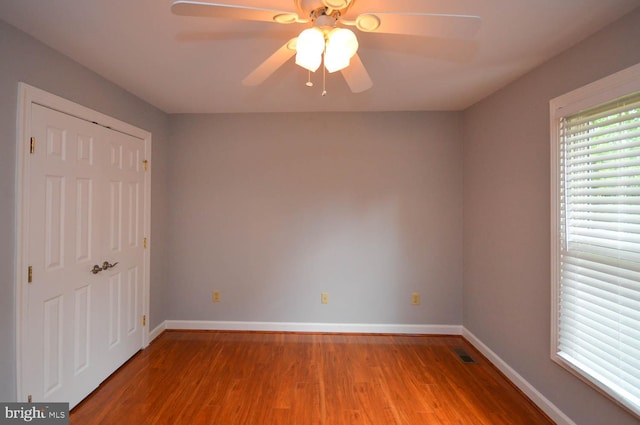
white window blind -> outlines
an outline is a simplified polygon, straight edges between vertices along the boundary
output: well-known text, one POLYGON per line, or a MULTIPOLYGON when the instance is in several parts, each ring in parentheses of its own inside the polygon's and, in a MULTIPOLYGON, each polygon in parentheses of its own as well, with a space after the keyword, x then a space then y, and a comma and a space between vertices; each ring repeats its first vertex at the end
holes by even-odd
POLYGON ((557 204, 559 208, 559 273, 556 292, 556 355, 586 379, 636 413, 640 415, 640 92, 559 118, 559 187, 557 204))

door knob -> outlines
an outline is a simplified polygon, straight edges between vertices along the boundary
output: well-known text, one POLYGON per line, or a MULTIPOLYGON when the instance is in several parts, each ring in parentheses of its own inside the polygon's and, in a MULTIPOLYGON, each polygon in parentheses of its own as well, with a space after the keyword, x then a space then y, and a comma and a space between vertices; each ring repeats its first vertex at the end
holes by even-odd
POLYGON ((107 261, 105 261, 102 266, 102 270, 107 270, 114 267, 119 263, 117 262, 111 264, 107 261))

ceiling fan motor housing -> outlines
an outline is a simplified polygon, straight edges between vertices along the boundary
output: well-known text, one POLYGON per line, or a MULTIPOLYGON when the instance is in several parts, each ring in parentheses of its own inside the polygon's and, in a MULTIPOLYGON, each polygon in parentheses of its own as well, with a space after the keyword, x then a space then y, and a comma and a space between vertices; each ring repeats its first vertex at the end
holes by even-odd
POLYGON ((315 18, 314 25, 323 29, 330 29, 336 26, 336 18, 332 16, 328 15, 321 15, 315 18))

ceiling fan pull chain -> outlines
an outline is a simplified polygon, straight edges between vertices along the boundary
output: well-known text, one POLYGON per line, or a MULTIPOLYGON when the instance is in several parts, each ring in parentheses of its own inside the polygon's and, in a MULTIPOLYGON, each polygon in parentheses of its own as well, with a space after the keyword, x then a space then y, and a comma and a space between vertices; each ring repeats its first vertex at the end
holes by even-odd
POLYGON ((323 88, 322 95, 323 97, 326 96, 327 93, 326 88, 326 68, 327 67, 323 66, 323 88))
POLYGON ((312 71, 308 70, 308 81, 306 82, 306 86, 309 87, 313 87, 313 82, 311 80, 311 72, 312 71))

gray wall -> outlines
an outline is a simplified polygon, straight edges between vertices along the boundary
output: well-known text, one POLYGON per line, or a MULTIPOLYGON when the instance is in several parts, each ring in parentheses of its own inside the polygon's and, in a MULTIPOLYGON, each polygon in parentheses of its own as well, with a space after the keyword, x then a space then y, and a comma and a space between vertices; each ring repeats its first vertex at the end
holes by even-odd
POLYGON ((170 224, 171 264, 170 318, 175 319, 302 322, 416 324, 462 324, 462 157, 459 113, 424 113, 363 113, 204 115, 171 115, 171 159, 170 195, 172 206, 170 224), (410 306, 411 291, 422 293, 422 305, 410 306), (222 303, 213 305, 210 292, 215 289, 222 291, 222 303), (330 292, 330 304, 321 306, 320 293, 330 292))
POLYGON ((564 53, 466 111, 464 115, 464 325, 579 425, 624 424, 639 424, 637 420, 552 362, 549 354, 550 334, 550 193, 549 100, 555 97, 639 62, 640 58, 640 9, 564 53))
POLYGON ((116 86, 0 20, 0 294, 0 400, 6 401, 15 400, 15 269, 15 191, 16 133, 18 82, 21 81, 152 132, 153 136, 152 216, 151 301, 150 323, 152 327, 164 320, 166 308, 164 294, 166 271, 165 253, 167 204, 166 190, 168 138, 168 116, 116 86))

